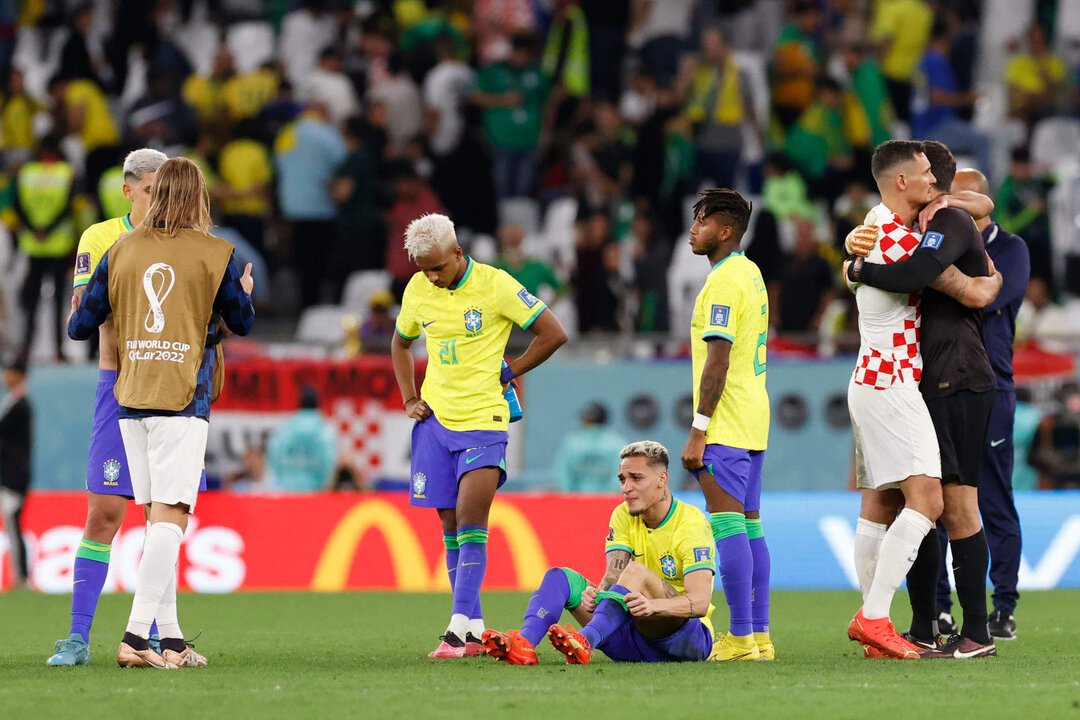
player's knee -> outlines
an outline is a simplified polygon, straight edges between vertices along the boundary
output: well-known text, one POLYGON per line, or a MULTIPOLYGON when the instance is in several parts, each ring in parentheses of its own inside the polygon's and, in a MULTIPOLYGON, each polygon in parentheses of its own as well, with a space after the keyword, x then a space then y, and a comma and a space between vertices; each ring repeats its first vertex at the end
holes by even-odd
POLYGON ((648 570, 644 564, 637 562, 631 561, 623 570, 619 578, 619 584, 626 586, 629 582, 636 584, 646 577, 648 570))
POLYGON ((108 507, 91 507, 88 512, 85 535, 90 540, 106 544, 110 544, 119 529, 124 517, 124 511, 108 507))

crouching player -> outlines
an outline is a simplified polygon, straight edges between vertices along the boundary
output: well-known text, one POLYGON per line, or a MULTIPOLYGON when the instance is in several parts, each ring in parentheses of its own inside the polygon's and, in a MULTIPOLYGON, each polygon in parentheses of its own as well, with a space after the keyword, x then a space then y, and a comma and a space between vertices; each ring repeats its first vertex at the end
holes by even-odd
POLYGON ((521 630, 503 633, 488 629, 482 634, 486 652, 505 663, 521 665, 537 665, 535 646, 545 635, 570 664, 588 664, 597 649, 616 662, 702 661, 708 659, 712 645, 711 604, 714 571, 713 542, 709 522, 701 511, 674 498, 668 488, 668 452, 660 443, 642 440, 626 446, 620 453, 619 483, 625 501, 612 512, 606 546, 607 570, 599 588, 592 585, 579 573, 568 568, 551 568, 530 601, 521 630), (583 626, 580 632, 557 624, 565 608, 583 626))

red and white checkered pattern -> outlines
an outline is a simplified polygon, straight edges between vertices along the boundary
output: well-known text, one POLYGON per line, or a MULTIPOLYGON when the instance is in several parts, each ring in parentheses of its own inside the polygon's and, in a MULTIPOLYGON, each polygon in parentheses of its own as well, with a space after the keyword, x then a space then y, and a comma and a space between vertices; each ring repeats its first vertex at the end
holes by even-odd
POLYGON ((877 244, 877 248, 882 256, 880 260, 870 260, 891 264, 909 259, 911 255, 921 242, 921 235, 903 225, 900 217, 893 212, 891 220, 880 225, 877 244))
MULTIPOLYGON (((882 390, 900 384, 917 384, 921 378, 922 361, 920 351, 921 320, 920 293, 912 293, 906 297, 860 285, 856 295, 860 313, 859 321, 862 345, 854 376, 854 383, 882 390)), ((907 260, 921 242, 921 234, 904 226, 899 216, 881 204, 871 211, 880 221, 877 243, 867 258, 868 262, 890 264, 907 260)))
POLYGON ((379 402, 360 399, 341 398, 334 403, 330 418, 338 432, 339 450, 345 457, 350 457, 357 468, 364 472, 379 469, 384 461, 382 435, 386 411, 379 402))

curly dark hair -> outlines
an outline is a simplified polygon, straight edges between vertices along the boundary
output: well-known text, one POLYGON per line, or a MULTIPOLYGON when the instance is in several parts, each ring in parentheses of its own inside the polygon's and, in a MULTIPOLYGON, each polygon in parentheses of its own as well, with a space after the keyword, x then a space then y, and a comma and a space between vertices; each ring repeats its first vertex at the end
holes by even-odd
POLYGON ((736 241, 740 240, 747 229, 752 209, 752 203, 743 198, 737 191, 726 188, 715 188, 699 192, 700 198, 693 207, 694 218, 706 218, 715 214, 723 215, 725 223, 731 226, 733 230, 733 237, 736 241))

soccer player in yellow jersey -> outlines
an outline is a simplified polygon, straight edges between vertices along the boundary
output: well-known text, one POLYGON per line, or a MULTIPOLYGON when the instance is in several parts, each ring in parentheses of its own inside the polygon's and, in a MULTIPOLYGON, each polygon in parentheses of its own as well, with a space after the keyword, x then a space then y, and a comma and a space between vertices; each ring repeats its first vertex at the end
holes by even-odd
POLYGON ((708 520, 699 509, 677 501, 668 490, 668 452, 661 444, 651 441, 638 441, 622 448, 618 480, 625 500, 612 512, 606 543, 607 570, 599 588, 590 584, 581 574, 569 568, 551 568, 530 601, 521 630, 502 633, 486 629, 482 640, 490 655, 508 664, 537 665, 535 647, 544 634, 570 664, 588 664, 594 650, 600 650, 617 662, 701 661, 707 659, 712 648, 711 601, 714 574, 713 543, 708 520), (583 626, 581 632, 557 625, 564 608, 583 626))
POLYGON ((776 656, 769 635, 769 555, 760 523, 761 472, 768 437, 770 409, 766 386, 766 347, 769 313, 767 292, 758 267, 738 249, 750 217, 752 205, 731 189, 714 189, 703 192, 695 205, 690 244, 694 254, 707 256, 713 267, 695 303, 691 331, 695 416, 688 441, 682 453, 682 465, 696 475, 706 499, 720 566, 721 581, 730 610, 729 632, 718 639, 711 658, 718 661, 772 659, 776 656))
POLYGON ((474 261, 459 247, 452 221, 444 215, 428 214, 413 221, 406 230, 404 248, 419 268, 405 289, 390 353, 407 414, 416 421, 412 432, 411 505, 437 509, 444 535, 447 567, 453 593, 452 617, 440 644, 430 657, 455 658, 482 653, 480 641, 484 629, 479 592, 485 572, 488 513, 497 488, 506 481, 505 457, 509 411, 503 390, 517 377, 540 365, 567 341, 566 333, 554 315, 506 272, 474 261), (514 323, 536 335, 525 352, 502 369, 507 339, 514 323), (424 332, 429 359, 421 391, 417 393, 411 344, 424 332))
MULTIPOLYGON (((123 521, 128 502, 133 496, 126 455, 119 429, 119 408, 114 392, 118 363, 114 325, 110 319, 99 329, 99 371, 86 480, 88 511, 85 530, 74 560, 71 620, 68 638, 56 641, 55 652, 46 662, 51 666, 86 665, 90 662, 89 636, 98 600, 107 576, 112 542, 123 521)), ((129 152, 123 163, 124 195, 131 203, 131 213, 92 225, 83 232, 77 249, 72 306, 77 307, 87 284, 101 259, 122 234, 129 232, 142 220, 150 206, 152 185, 158 169, 168 158, 162 153, 148 147, 129 152)), ((206 490, 204 476, 200 490, 206 490)), ((175 600, 175 581, 171 587, 175 600)))

